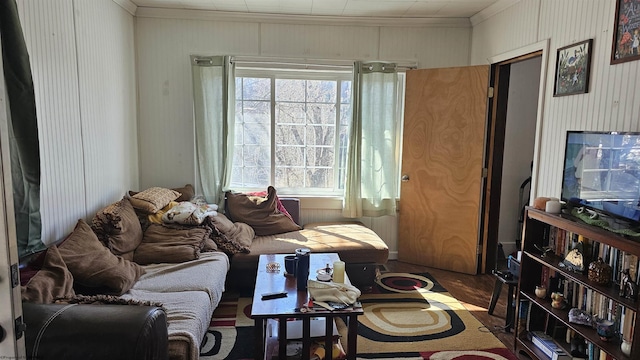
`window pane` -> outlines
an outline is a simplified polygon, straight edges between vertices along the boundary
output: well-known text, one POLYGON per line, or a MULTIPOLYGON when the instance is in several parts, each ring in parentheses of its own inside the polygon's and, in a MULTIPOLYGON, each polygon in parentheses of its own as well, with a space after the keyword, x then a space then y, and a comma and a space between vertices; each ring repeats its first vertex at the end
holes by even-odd
POLYGON ((341 84, 341 101, 339 101, 343 104, 350 104, 351 102, 351 81, 342 81, 341 84))
POLYGON ((240 186, 245 187, 256 187, 265 188, 269 185, 270 171, 270 167, 261 167, 253 168, 249 167, 243 169, 242 183, 239 184, 240 186))
POLYGON ((334 161, 334 147, 307 147, 306 151, 307 153, 307 166, 312 167, 333 167, 334 161))
POLYGON ((243 78, 242 85, 242 98, 245 100, 270 100, 271 96, 271 80, 268 78, 243 78))
POLYGON ((287 123, 299 123, 304 124, 306 120, 305 105, 304 103, 294 103, 278 102, 276 105, 276 118, 278 124, 287 123))
POLYGON ((276 79, 276 101, 286 101, 305 102, 305 85, 306 81, 304 80, 280 79, 276 79))
POLYGON ((232 186, 239 188, 264 187, 272 183, 283 193, 298 194, 306 188, 317 193, 326 191, 335 194, 343 188, 350 117, 351 81, 342 79, 343 74, 336 74, 334 79, 327 77, 326 73, 318 74, 302 72, 297 73, 266 69, 262 70, 251 69, 251 77, 242 77, 242 69, 236 69, 236 110, 234 167, 232 171, 232 186), (274 146, 275 159, 271 159, 271 146, 274 146), (275 93, 273 105, 271 95, 275 93), (275 118, 271 116, 273 110, 275 118))
POLYGON ((253 166, 270 167, 270 152, 268 146, 260 146, 244 145, 242 152, 244 166, 253 166))
POLYGON ((333 188, 333 169, 308 169, 306 175, 307 175, 308 187, 319 188, 333 188))
POLYGON ((275 179, 276 187, 283 188, 305 188, 304 177, 304 169, 302 168, 280 167, 276 169, 275 174, 276 174, 275 179))
POLYGON ((250 122, 261 123, 268 125, 270 124, 270 103, 263 101, 242 101, 236 103, 236 121, 250 122))
POLYGON ((276 167, 300 167, 304 165, 305 148, 300 146, 276 146, 276 167))
POLYGON ((340 114, 340 124, 343 125, 347 125, 351 123, 351 109, 349 105, 341 105, 340 114))
POLYGON ((242 143, 245 145, 264 145, 268 149, 270 142, 270 131, 269 127, 264 124, 246 123, 241 126, 243 134, 242 143))
POLYGON ((319 124, 335 124, 336 120, 336 108, 335 104, 309 104, 306 111, 307 119, 308 123, 319 124))
POLYGON ((314 126, 310 125, 306 127, 306 134, 307 138, 306 143, 308 146, 315 145, 333 146, 335 142, 335 126, 314 126))
POLYGON ((336 103, 337 89, 337 81, 315 80, 309 80, 306 82, 307 88, 307 94, 306 101, 309 102, 332 103, 336 103))
POLYGON ((276 130, 276 134, 275 143, 278 145, 292 145, 305 146, 305 125, 277 125, 276 130))

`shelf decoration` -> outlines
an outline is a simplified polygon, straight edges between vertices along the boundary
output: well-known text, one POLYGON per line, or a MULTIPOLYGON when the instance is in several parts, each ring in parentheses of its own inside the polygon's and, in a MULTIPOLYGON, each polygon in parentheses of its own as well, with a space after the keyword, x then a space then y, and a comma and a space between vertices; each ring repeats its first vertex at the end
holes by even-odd
POLYGON ((607 319, 601 319, 597 318, 593 320, 595 321, 597 333, 602 341, 608 341, 615 336, 615 328, 614 326, 616 324, 612 321, 607 319))
POLYGON ((605 263, 601 257, 599 257, 598 260, 594 261, 589 264, 588 275, 588 279, 591 281, 601 285, 608 285, 612 276, 612 270, 611 266, 605 263))
POLYGON ((622 297, 634 300, 637 299, 637 285, 632 281, 629 273, 629 269, 624 269, 621 274, 620 287, 620 291, 619 295, 622 297))
POLYGON ((640 59, 640 13, 638 10, 640 7, 640 0, 616 0, 616 7, 611 58, 611 65, 640 59))
POLYGON ((591 51, 593 39, 583 41, 561 48, 557 50, 554 92, 554 97, 577 94, 587 93, 589 86, 591 51))
POLYGON ((568 315, 569 321, 572 323, 580 324, 581 325, 592 326, 592 322, 591 315, 585 311, 577 308, 573 308, 569 311, 568 315))
POLYGON ((567 345, 571 345, 571 355, 575 357, 586 354, 599 354, 601 360, 605 357, 623 360, 640 359, 640 332, 636 331, 639 323, 640 302, 636 298, 640 283, 640 248, 635 241, 614 232, 607 231, 572 217, 567 218, 529 207, 525 211, 525 224, 523 232, 521 271, 516 312, 524 315, 524 321, 515 330, 515 346, 517 350, 525 353, 535 360, 543 360, 549 357, 541 355, 541 348, 532 342, 532 333, 541 332, 553 335, 558 341, 563 334, 577 333, 582 337, 576 340, 568 335, 563 339, 563 346, 568 353, 567 345), (566 262, 567 256, 577 248, 583 255, 585 272, 573 271, 581 266, 579 261, 566 262), (546 288, 552 303, 534 294, 540 285, 546 288), (555 255, 540 256, 541 249, 550 249, 555 255))
POLYGON ((552 301, 551 306, 556 309, 563 309, 566 307, 566 303, 563 294, 559 292, 552 292, 551 297, 552 301))

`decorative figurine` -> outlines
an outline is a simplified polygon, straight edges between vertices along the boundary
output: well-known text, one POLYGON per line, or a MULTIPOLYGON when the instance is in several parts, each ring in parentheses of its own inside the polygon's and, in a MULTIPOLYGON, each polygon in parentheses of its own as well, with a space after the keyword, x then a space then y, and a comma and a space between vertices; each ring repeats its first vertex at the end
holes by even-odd
POLYGON ((537 298, 544 299, 546 296, 546 288, 543 286, 538 285, 535 289, 535 294, 537 298))
POLYGON ((588 279, 591 281, 601 285, 607 285, 611 279, 612 275, 612 267, 605 263, 601 257, 596 261, 594 261, 589 264, 588 271, 588 279))
POLYGON ((542 257, 546 257, 548 253, 549 254, 554 255, 554 251, 553 248, 547 246, 543 247, 541 247, 536 244, 534 244, 534 247, 542 253, 541 256, 542 257))
POLYGON ((559 263, 559 267, 565 268, 569 271, 579 273, 583 273, 585 269, 584 258, 582 250, 582 243, 579 243, 576 248, 573 249, 568 252, 563 261, 559 263))
POLYGON ((566 305, 563 294, 559 292, 553 292, 551 295, 552 302, 551 306, 556 309, 563 309, 566 305))
POLYGON ((629 270, 625 268, 621 273, 620 287, 619 296, 630 299, 635 300, 637 296, 637 285, 630 279, 629 270))

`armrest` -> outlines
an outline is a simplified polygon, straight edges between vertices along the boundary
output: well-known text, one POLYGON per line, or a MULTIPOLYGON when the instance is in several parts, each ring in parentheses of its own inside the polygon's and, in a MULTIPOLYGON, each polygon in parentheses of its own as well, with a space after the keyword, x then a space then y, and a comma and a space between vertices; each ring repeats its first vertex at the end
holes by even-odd
POLYGON ((291 216, 293 220, 296 224, 301 225, 300 212, 300 201, 298 198, 294 198, 280 197, 279 199, 284 207, 291 216))
POLYGON ((23 303, 23 314, 27 327, 25 338, 28 358, 41 360, 48 359, 109 359, 168 359, 168 339, 166 313, 160 308, 151 306, 123 305, 56 304, 43 304, 23 303))

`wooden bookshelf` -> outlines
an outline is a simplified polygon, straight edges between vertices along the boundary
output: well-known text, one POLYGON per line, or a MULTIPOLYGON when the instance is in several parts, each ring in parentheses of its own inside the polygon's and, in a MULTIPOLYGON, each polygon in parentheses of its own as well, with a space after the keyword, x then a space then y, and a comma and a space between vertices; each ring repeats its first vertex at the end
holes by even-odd
MULTIPOLYGON (((607 309, 611 319, 617 321, 617 329, 623 328, 621 314, 637 313, 640 309, 638 300, 619 296, 619 285, 612 280, 608 285, 600 285, 590 281, 587 275, 588 264, 595 259, 590 257, 605 246, 612 256, 633 255, 633 262, 640 258, 640 242, 616 234, 584 223, 569 215, 554 215, 532 208, 527 208, 523 232, 521 271, 519 279, 516 315, 518 321, 525 322, 524 326, 515 326, 515 351, 523 351, 535 359, 546 360, 548 357, 538 350, 528 338, 528 331, 536 330, 551 333, 550 324, 572 330, 599 351, 614 359, 627 360, 640 358, 640 333, 635 331, 638 316, 634 316, 623 337, 632 340, 631 355, 625 355, 621 349, 621 336, 618 334, 607 341, 602 341, 593 327, 570 322, 568 314, 571 307, 578 307, 593 315, 597 313, 595 309, 607 309), (565 255, 558 246, 559 234, 569 234, 574 238, 578 237, 592 247, 585 255, 585 273, 572 272, 565 267, 559 266, 565 255), (561 291, 572 296, 567 299, 567 307, 561 310, 551 307, 550 293, 554 291, 561 291), (534 309, 543 319, 532 324, 529 318, 519 316, 524 310, 522 301, 528 302, 529 311, 534 309), (547 295, 543 300, 534 295, 535 287, 546 281, 547 295), (541 249, 550 248, 553 250, 544 256, 541 249)), ((622 262, 617 263, 611 258, 615 265, 613 269, 614 277, 617 270, 621 270, 622 262)), ((570 353, 570 345, 561 340, 561 345, 570 353)), ((563 244, 565 251, 571 247, 563 244)), ((637 276, 632 281, 637 282, 637 276)))

